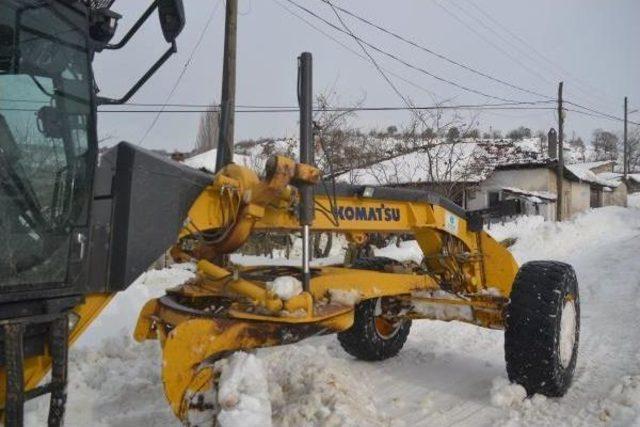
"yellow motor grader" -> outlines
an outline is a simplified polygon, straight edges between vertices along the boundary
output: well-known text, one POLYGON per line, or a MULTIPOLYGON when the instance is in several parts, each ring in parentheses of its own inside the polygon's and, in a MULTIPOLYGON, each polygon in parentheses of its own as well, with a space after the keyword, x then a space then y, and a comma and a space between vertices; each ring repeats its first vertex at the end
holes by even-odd
POLYGON ((223 168, 214 175, 192 169, 125 142, 97 157, 96 106, 123 103, 175 52, 175 41, 185 22, 180 0, 156 0, 120 43, 110 44, 119 16, 110 10, 111 1, 2 0, 0 10, 0 413, 7 426, 22 426, 24 401, 50 393, 49 426, 62 424, 66 398, 68 345, 80 336, 116 293, 124 290, 168 248, 177 260, 197 262, 196 277, 143 305, 135 330, 135 340, 158 340, 164 359, 158 362, 167 399, 177 418, 193 426, 203 413, 216 415, 217 361, 236 351, 293 343, 311 336, 336 333, 343 348, 357 359, 375 361, 392 357, 402 349, 413 319, 455 320, 505 331, 505 356, 509 379, 524 386, 528 392, 562 397, 571 383, 577 356, 579 321, 579 298, 576 276, 571 266, 556 262, 533 261, 519 267, 508 250, 483 231, 483 212, 468 212, 438 194, 416 190, 336 184, 321 186, 322 177, 314 162, 311 55, 305 52, 299 57, 300 162, 279 155, 269 158, 261 175, 222 157, 223 168), (122 48, 156 8, 169 49, 122 99, 98 97, 90 62, 97 51, 122 48), (354 255, 372 233, 413 235, 425 256, 421 264, 408 264, 381 257, 348 257, 343 264, 312 268, 309 258, 309 238, 315 232, 344 233, 354 255), (227 258, 259 231, 302 233, 303 253, 300 267, 233 265, 227 258), (299 291, 285 295, 274 284, 283 278, 300 284, 299 291), (51 382, 38 385, 50 371, 51 382))

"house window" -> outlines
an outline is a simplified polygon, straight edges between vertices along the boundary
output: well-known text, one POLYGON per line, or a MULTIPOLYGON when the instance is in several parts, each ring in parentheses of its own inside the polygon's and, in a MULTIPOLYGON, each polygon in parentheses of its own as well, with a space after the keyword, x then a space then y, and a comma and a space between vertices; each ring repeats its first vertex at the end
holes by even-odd
POLYGON ((501 191, 492 191, 488 192, 488 208, 492 208, 498 205, 501 197, 500 192, 501 191))

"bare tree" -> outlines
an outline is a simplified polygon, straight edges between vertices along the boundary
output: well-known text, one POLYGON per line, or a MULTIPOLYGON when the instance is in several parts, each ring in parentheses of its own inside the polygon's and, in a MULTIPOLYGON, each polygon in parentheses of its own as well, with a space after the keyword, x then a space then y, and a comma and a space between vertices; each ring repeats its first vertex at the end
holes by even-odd
POLYGON ((618 147, 619 139, 617 135, 611 132, 600 129, 596 129, 593 133, 592 145, 593 145, 595 152, 595 161, 608 160, 616 160, 618 156, 618 147))
POLYGON ((577 159, 581 161, 585 161, 586 157, 586 146, 584 142, 581 137, 572 137, 568 142, 569 146, 578 154, 577 159))
POLYGON ((640 127, 636 127, 631 129, 628 136, 628 157, 629 171, 632 173, 636 173, 640 172, 640 127))
POLYGON ((521 126, 515 129, 514 129, 507 133, 506 137, 509 139, 516 140, 522 140, 526 138, 530 138, 532 137, 532 133, 531 129, 528 128, 523 126, 521 126))
POLYGON ((217 104, 211 104, 207 110, 208 111, 201 113, 198 131, 195 143, 195 153, 198 154, 217 148, 218 144, 220 113, 217 104))

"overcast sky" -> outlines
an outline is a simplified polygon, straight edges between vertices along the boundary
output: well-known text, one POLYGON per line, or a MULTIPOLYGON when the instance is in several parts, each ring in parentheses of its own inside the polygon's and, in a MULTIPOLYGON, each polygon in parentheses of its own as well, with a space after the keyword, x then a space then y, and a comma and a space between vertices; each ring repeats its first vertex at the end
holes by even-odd
MULTIPOLYGON (((566 99, 622 117, 623 96, 628 96, 633 109, 640 107, 640 1, 636 0, 380 0, 336 1, 337 4, 452 59, 510 83, 544 95, 556 97, 558 81, 564 80, 566 99)), ((296 57, 303 51, 311 51, 314 57, 314 92, 336 92, 338 104, 348 105, 361 100, 368 106, 402 106, 402 101, 371 64, 315 30, 284 9, 285 5, 357 52, 361 52, 355 41, 296 9, 285 0, 240 0, 237 89, 238 105, 296 105, 296 57)), ((137 103, 164 103, 203 31, 209 17, 214 13, 211 23, 172 98, 171 103, 205 104, 219 100, 222 69, 224 5, 223 0, 184 0, 187 17, 186 28, 178 40, 178 52, 130 102, 137 103)), ((120 96, 167 47, 154 15, 130 44, 120 51, 100 53, 96 61, 96 73, 102 96, 120 96)), ((354 33, 366 40, 433 74, 496 97, 526 101, 543 99, 488 80, 400 42, 345 15, 344 20, 354 33)), ((498 102, 460 89, 418 72, 375 52, 371 52, 382 67, 402 78, 389 75, 398 89, 416 105, 427 105, 446 100, 451 104, 498 102)), ((145 140, 144 147, 186 151, 193 147, 199 118, 197 114, 164 113, 145 140)), ((236 140, 266 136, 293 136, 297 134, 297 114, 239 114, 236 118, 236 140)), ((497 129, 507 130, 520 125, 546 130, 557 123, 552 111, 486 111, 476 117, 480 130, 497 129)), ((123 140, 138 143, 154 120, 154 114, 117 114, 104 112, 99 115, 101 136, 110 136, 109 144, 123 140)), ((400 128, 411 120, 411 112, 363 112, 353 119, 354 127, 383 129, 394 123, 400 128)), ((622 123, 567 112, 566 129, 588 139, 595 128, 601 127, 618 132, 622 130, 622 123)), ((148 1, 115 1, 113 9, 123 15, 116 39, 122 35, 144 10, 148 1)), ((320 0, 294 0, 305 6, 339 25, 331 9, 320 0)), ((629 117, 640 122, 640 112, 629 117)), ((465 113, 462 121, 470 121, 470 113, 465 113)))

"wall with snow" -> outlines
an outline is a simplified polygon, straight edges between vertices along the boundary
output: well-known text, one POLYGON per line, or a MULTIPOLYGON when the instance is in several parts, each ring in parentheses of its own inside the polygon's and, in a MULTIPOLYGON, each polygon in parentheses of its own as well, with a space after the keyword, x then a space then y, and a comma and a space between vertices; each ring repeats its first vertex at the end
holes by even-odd
MULTIPOLYGON (((467 209, 472 210, 488 208, 489 203, 489 192, 501 190, 506 187, 517 188, 529 191, 536 191, 556 193, 556 176, 553 170, 545 168, 530 169, 496 170, 488 179, 481 183, 473 198, 469 197, 467 201, 467 209)), ((565 179, 563 187, 565 199, 564 212, 565 219, 572 218, 578 214, 590 208, 590 187, 589 183, 570 181, 565 179)), ((555 203, 541 204, 539 214, 543 216, 548 220, 555 220, 555 214, 556 210, 555 203)), ((626 196, 619 193, 616 196, 616 203, 606 203, 623 205, 620 201, 626 196)))
POLYGON ((489 202, 488 193, 494 191, 499 191, 506 187, 513 187, 531 191, 555 191, 550 190, 552 177, 550 170, 541 168, 537 169, 497 170, 496 169, 489 178, 479 185, 479 190, 473 198, 469 198, 467 202, 468 209, 473 210, 487 208, 489 202))
POLYGON ((613 191, 604 193, 604 202, 605 206, 621 206, 626 207, 628 202, 628 189, 627 185, 622 181, 618 186, 618 187, 613 189, 613 191))
POLYGON ((590 185, 582 182, 576 182, 564 180, 564 185, 563 189, 565 196, 564 219, 573 218, 578 214, 590 208, 590 185))
MULTIPOLYGON (((489 178, 479 185, 479 189, 475 192, 474 197, 467 197, 467 210, 473 210, 489 208, 489 192, 495 191, 499 191, 506 187, 511 187, 531 191, 541 191, 555 193, 555 178, 551 170, 539 168, 539 169, 495 170, 489 178)), ((540 205, 538 213, 549 220, 555 219, 555 203, 540 205)))

